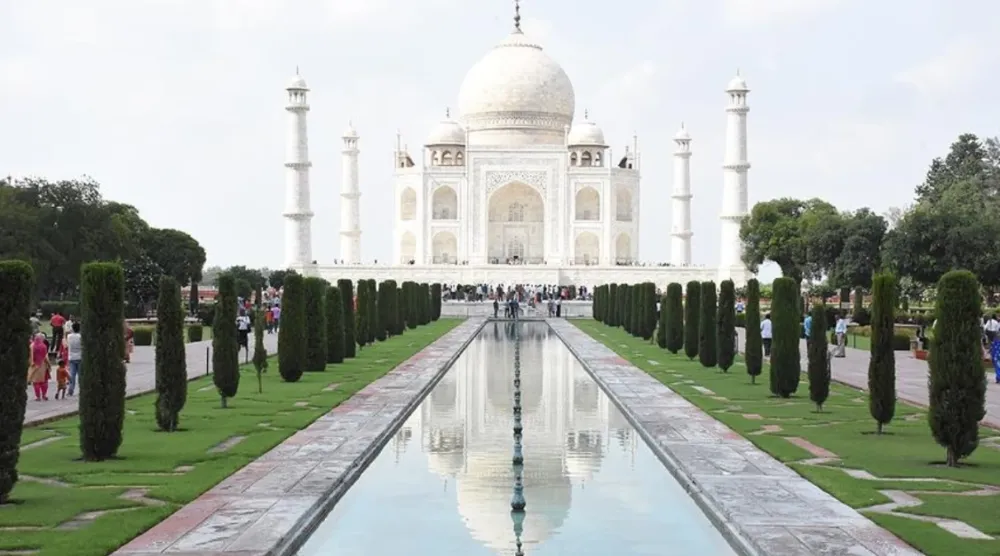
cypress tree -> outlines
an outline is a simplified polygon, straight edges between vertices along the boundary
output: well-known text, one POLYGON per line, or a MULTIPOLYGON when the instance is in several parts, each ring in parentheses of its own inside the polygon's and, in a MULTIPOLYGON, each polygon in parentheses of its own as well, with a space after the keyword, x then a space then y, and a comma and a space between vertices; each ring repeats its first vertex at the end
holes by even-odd
POLYGON ((676 355, 684 346, 684 340, 685 336, 684 327, 684 315, 683 292, 681 284, 677 283, 670 283, 667 288, 666 302, 661 309, 666 316, 666 328, 665 332, 666 340, 666 349, 676 355))
POLYGON ((735 305, 736 299, 735 286, 732 280, 726 280, 720 283, 718 310, 716 322, 717 326, 718 356, 718 365, 725 373, 733 365, 736 351, 736 335, 735 324, 736 320, 735 305))
MULTIPOLYGON (((890 423, 894 415, 896 399, 895 384, 896 380, 894 346, 894 331, 895 307, 898 296, 895 277, 890 274, 885 273, 874 276, 872 288, 870 358, 868 370, 869 412, 877 424, 877 434, 882 434, 883 426, 890 423)), ((816 327, 815 317, 812 326, 816 327)))
POLYGON ((420 292, 419 292, 421 303, 421 318, 420 325, 427 325, 431 320, 431 310, 430 287, 428 283, 420 283, 420 292))
POLYGON ((369 312, 369 285, 367 280, 358 280, 357 289, 357 316, 356 320, 357 324, 355 341, 359 349, 368 344, 369 338, 369 328, 371 324, 371 316, 369 312))
POLYGON ((189 291, 189 314, 194 315, 198 315, 199 301, 199 288, 198 283, 192 281, 189 291))
POLYGON ((808 366, 809 392, 811 401, 815 404, 818 412, 822 411, 822 407, 829 395, 831 378, 829 363, 828 341, 826 315, 826 310, 824 304, 816 304, 811 311, 812 321, 807 350, 808 366))
POLYGON ((849 307, 850 302, 851 290, 847 287, 841 287, 839 291, 839 299, 840 303, 838 309, 846 313, 848 307, 844 307, 846 303, 849 307))
POLYGON ((407 315, 407 299, 404 294, 404 289, 401 284, 397 290, 395 303, 397 312, 396 317, 397 335, 402 335, 405 331, 407 327, 406 319, 407 315))
POLYGON ((442 307, 442 285, 439 283, 434 283, 431 287, 431 297, 433 310, 432 313, 432 321, 436 321, 440 319, 442 307))
POLYGON ((635 337, 641 337, 643 334, 643 323, 644 319, 643 310, 643 289, 642 284, 635 284, 630 287, 631 297, 631 311, 630 315, 631 319, 631 334, 635 337))
POLYGON ((601 298, 603 286, 598 286, 594 288, 592 302, 592 315, 593 319, 599 322, 603 321, 602 320, 601 313, 601 298))
POLYGON ((265 323, 266 319, 265 312, 267 308, 255 310, 254 327, 254 351, 252 359, 255 369, 258 382, 258 393, 263 393, 263 385, 262 376, 268 367, 268 354, 264 342, 265 323))
POLYGON ((616 327, 620 327, 627 330, 627 312, 628 290, 628 284, 620 284, 618 288, 618 295, 616 311, 616 327))
POLYGON ((236 290, 236 281, 232 275, 224 274, 218 278, 218 293, 216 299, 216 312, 213 322, 213 340, 212 359, 213 381, 220 395, 222 408, 226 408, 228 399, 237 395, 239 380, 239 355, 238 334, 236 324, 238 300, 236 290))
POLYGON ((787 398, 797 391, 801 372, 800 338, 799 293, 797 282, 793 278, 779 277, 772 284, 772 328, 773 332, 771 366, 771 392, 780 397, 787 398))
POLYGON ((651 340, 655 331, 656 319, 656 309, 655 284, 651 283, 643 283, 641 286, 642 293, 641 297, 642 309, 642 314, 641 337, 647 341, 651 340))
POLYGON ((27 400, 27 388, 26 371, 29 365, 29 344, 32 329, 29 320, 32 294, 35 290, 35 276, 31 265, 25 261, 0 261, 0 347, 0 427, 0 506, 8 502, 10 493, 18 480, 17 468, 27 400))
POLYGON ((404 286, 407 290, 407 298, 408 302, 407 313, 408 328, 414 329, 420 325, 419 297, 418 293, 419 287, 417 283, 411 281, 405 283, 404 286))
POLYGON ((389 284, 384 281, 378 284, 377 305, 377 312, 379 320, 375 335, 376 340, 381 342, 386 340, 389 334, 388 328, 391 323, 391 318, 389 312, 391 300, 387 292, 389 284))
POLYGON ((372 344, 377 340, 378 330, 382 325, 378 307, 378 283, 373 279, 367 280, 368 286, 368 300, 367 298, 369 317, 369 327, 368 344, 372 344))
POLYGON ((631 317, 631 303, 632 289, 631 285, 624 284, 619 287, 622 291, 622 299, 621 312, 622 318, 621 325, 624 331, 631 334, 631 326, 632 322, 631 317))
POLYGON ((617 283, 610 283, 608 290, 608 321, 605 323, 610 326, 619 326, 618 316, 620 304, 618 294, 619 287, 617 283))
POLYGON ((864 304, 863 291, 861 287, 856 287, 854 291, 853 302, 852 314, 855 318, 861 313, 864 308, 864 304))
POLYGON ((281 322, 279 330, 278 347, 279 372, 285 382, 295 382, 299 381, 306 367, 306 353, 307 349, 305 312, 306 299, 304 279, 301 275, 289 273, 285 278, 283 285, 281 322))
MULTIPOLYGON (((121 444, 125 409, 125 365, 122 357, 125 352, 124 323, 124 273, 120 264, 96 262, 83 265, 81 273, 81 300, 82 358, 79 379, 80 394, 79 398, 80 444, 83 459, 87 461, 102 461, 115 456, 121 444)), ((233 343, 237 343, 234 330, 233 343)))
POLYGON ((685 297, 684 346, 685 354, 691 361, 699 355, 700 313, 701 287, 701 283, 697 281, 689 281, 686 286, 685 297))
POLYGON ((344 315, 341 292, 336 286, 329 286, 326 291, 327 335, 327 363, 334 364, 342 363, 344 359, 345 344, 344 329, 344 315))
POLYGON ((386 327, 388 336, 393 336, 401 334, 401 329, 402 325, 399 321, 399 289, 395 280, 386 280, 386 289, 387 303, 386 301, 387 322, 386 327))
POLYGON ((763 357, 761 332, 760 293, 760 287, 758 279, 750 279, 747 284, 746 326, 745 331, 746 335, 744 360, 747 368, 747 372, 751 379, 751 384, 755 384, 755 380, 762 372, 763 357))
POLYGON ((666 350, 667 344, 668 314, 669 300, 667 295, 663 295, 660 302, 661 307, 658 320, 658 325, 656 331, 656 340, 658 347, 666 350))
POLYGON ((716 320, 717 316, 717 296, 716 285, 712 280, 701 283, 701 290, 699 342, 698 353, 701 364, 705 367, 713 367, 717 366, 718 347, 717 326, 716 320))
POLYGON ((337 281, 337 286, 341 293, 342 297, 342 304, 344 311, 344 357, 346 359, 354 358, 356 354, 356 332, 355 307, 354 290, 352 281, 348 279, 341 279, 337 281))
POLYGON ((155 405, 157 425, 161 430, 171 432, 177 429, 180 412, 186 402, 188 374, 187 374, 184 332, 184 318, 179 284, 173 277, 163 276, 160 280, 156 317, 155 368, 155 382, 158 395, 155 405))
POLYGON ((327 316, 325 295, 327 286, 327 282, 321 278, 315 277, 308 277, 304 279, 305 294, 306 350, 306 357, 304 371, 309 372, 319 372, 325 370, 328 355, 326 334, 327 330, 326 316, 327 316))
POLYGON ((978 445, 978 423, 985 415, 986 381, 982 365, 981 338, 981 301, 980 286, 975 276, 969 271, 950 271, 939 280, 937 287, 936 313, 937 317, 929 357, 929 425, 935 440, 946 449, 946 462, 949 467, 956 467, 960 459, 971 454, 978 445))

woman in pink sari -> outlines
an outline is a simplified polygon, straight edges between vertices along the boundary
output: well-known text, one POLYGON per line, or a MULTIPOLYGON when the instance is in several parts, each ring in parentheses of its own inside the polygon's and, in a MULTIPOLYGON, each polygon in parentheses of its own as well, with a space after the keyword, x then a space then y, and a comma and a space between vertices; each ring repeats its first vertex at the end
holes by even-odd
POLYGON ((37 334, 33 339, 30 345, 30 364, 28 372, 28 380, 33 386, 36 401, 48 400, 47 396, 48 384, 50 377, 50 369, 48 355, 48 349, 46 345, 44 334, 37 334))

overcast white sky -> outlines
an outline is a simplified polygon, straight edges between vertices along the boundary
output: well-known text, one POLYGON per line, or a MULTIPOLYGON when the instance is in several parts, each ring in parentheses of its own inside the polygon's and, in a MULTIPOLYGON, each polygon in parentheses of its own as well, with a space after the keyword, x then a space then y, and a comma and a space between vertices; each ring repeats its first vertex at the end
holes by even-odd
MULTIPOLYGON (((88 174, 100 182, 106 198, 134 204, 152 225, 187 230, 207 248, 209 264, 277 267, 283 259, 284 87, 298 65, 312 89, 310 122, 314 255, 320 262, 338 258, 340 134, 351 119, 361 135, 362 258, 390 259, 392 150, 397 127, 413 151, 456 98, 466 70, 511 29, 512 2, 505 0, 21 0, 0 1, 0 173, 65 178, 88 174)), ((713 265, 718 255, 726 84, 739 67, 750 86, 750 203, 781 196, 824 197, 846 210, 868 205, 879 211, 908 204, 932 157, 942 155, 962 131, 997 136, 1000 119, 997 25, 1000 3, 986 0, 619 0, 523 0, 524 26, 564 67, 575 84, 578 118, 587 108, 618 154, 637 131, 643 156, 640 256, 647 260, 668 260, 673 137, 683 119, 693 136, 694 262, 713 265)))

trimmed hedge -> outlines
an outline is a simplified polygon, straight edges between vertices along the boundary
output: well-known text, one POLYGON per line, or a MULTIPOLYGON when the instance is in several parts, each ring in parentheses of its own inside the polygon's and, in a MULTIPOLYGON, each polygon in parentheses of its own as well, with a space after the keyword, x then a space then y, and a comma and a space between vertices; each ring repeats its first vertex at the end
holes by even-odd
POLYGON ((198 342, 202 341, 204 336, 204 330, 202 324, 195 324, 187 326, 187 340, 189 343, 198 342))
POLYGON ((985 414, 986 382, 982 364, 980 316, 982 312, 980 286, 974 274, 967 271, 950 271, 938 281, 936 309, 938 319, 934 330, 929 357, 929 424, 935 440, 946 449, 946 462, 949 467, 957 466, 960 459, 968 456, 978 447, 978 426, 985 414))
POLYGON ((327 316, 326 320, 327 330, 327 363, 334 364, 342 363, 344 359, 345 344, 344 323, 344 313, 341 292, 336 286, 328 286, 326 292, 326 310, 327 316))
POLYGON ((95 262, 83 265, 81 271, 81 307, 82 357, 79 379, 79 398, 80 446, 83 459, 87 461, 101 461, 115 457, 123 439, 122 432, 125 412, 126 370, 123 357, 126 350, 124 332, 124 272, 118 263, 95 262))
POLYGON ((798 284, 793 278, 779 277, 772 284, 773 295, 771 309, 773 338, 772 343, 770 373, 770 388, 772 393, 784 399, 797 391, 801 375, 800 341, 801 322, 798 311, 799 299, 798 284))
POLYGON ((278 370, 284 381, 289 382, 297 382, 301 378, 306 366, 306 330, 305 311, 306 299, 304 279, 300 274, 290 274, 285 277, 283 285, 281 316, 278 341, 278 370))
POLYGON ((701 283, 697 281, 691 281, 687 283, 685 295, 684 344, 685 355, 692 360, 699 355, 700 315, 701 283))
POLYGON ((17 470, 27 399, 27 371, 30 360, 28 347, 32 331, 29 319, 32 295, 35 289, 35 274, 30 264, 22 261, 0 261, 0 319, 0 346, 5 346, 0 351, 0 505, 9 502, 9 495, 19 478, 17 470))
POLYGON ((135 346, 149 346, 153 345, 154 333, 156 329, 152 326, 137 326, 133 328, 133 342, 135 346))
POLYGON ((829 355, 827 339, 827 325, 825 317, 825 307, 821 304, 816 304, 811 311, 812 321, 809 339, 807 343, 808 372, 810 400, 816 405, 817 411, 822 411, 822 407, 829 395, 831 378, 829 363, 829 355))
POLYGON ((224 274, 219 276, 217 283, 218 291, 216 298, 216 316, 213 322, 213 336, 212 363, 213 381, 220 395, 222 408, 227 407, 228 398, 234 397, 237 393, 239 384, 239 354, 238 335, 236 323, 238 306, 236 286, 236 281, 232 275, 224 274))
POLYGON ((161 430, 171 432, 176 431, 179 421, 179 414, 186 403, 188 381, 184 332, 184 313, 181 303, 180 284, 171 276, 164 276, 160 278, 157 311, 155 359, 155 384, 158 395, 155 404, 157 425, 161 430))
POLYGON ((337 286, 341 293, 342 297, 342 305, 344 309, 344 328, 345 332, 344 337, 344 358, 348 359, 356 357, 356 333, 355 302, 353 282, 348 279, 338 279, 337 286))
POLYGON ((736 335, 735 324, 736 320, 735 305, 736 301, 735 286, 732 280, 724 280, 720 286, 716 324, 718 347, 717 365, 726 373, 733 364, 735 360, 736 344, 736 335))
POLYGON ((667 286, 666 303, 660 308, 666 315, 666 349, 676 355, 684 346, 684 316, 683 293, 681 284, 677 283, 672 283, 667 286))
POLYGON ((699 327, 699 341, 698 354, 701 364, 705 367, 713 367, 717 365, 718 348, 717 325, 716 321, 717 315, 717 291, 715 281, 706 281, 701 284, 701 293, 699 327))
POLYGON ((756 377, 762 373, 763 356, 762 347, 760 303, 760 285, 758 279, 750 279, 747 284, 746 327, 746 336, 744 352, 744 361, 746 365, 748 374, 751 378, 751 384, 755 383, 756 377))
POLYGON ((58 312, 64 316, 76 315, 80 315, 80 303, 77 301, 57 301, 47 300, 38 302, 38 308, 42 313, 42 319, 50 319, 52 315, 58 312))
POLYGON ((324 279, 317 277, 306 277, 304 281, 305 298, 306 348, 305 364, 304 371, 309 372, 320 372, 325 370, 327 359, 327 325, 326 321, 327 315, 325 294, 328 284, 324 279))
MULTIPOLYGON (((885 425, 890 423, 894 416, 896 399, 895 338, 894 315, 898 294, 895 277, 884 273, 874 276, 872 287, 872 334, 870 346, 870 357, 868 369, 868 388, 870 413, 877 425, 876 434, 881 434, 885 425)), ((908 349, 909 343, 908 337, 906 343, 908 349)))

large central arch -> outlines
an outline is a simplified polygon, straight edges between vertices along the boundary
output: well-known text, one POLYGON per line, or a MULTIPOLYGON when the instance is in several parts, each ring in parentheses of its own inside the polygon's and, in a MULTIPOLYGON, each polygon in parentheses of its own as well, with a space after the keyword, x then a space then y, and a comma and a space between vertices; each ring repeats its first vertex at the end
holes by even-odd
POLYGON ((487 255, 489 262, 494 263, 517 262, 539 264, 544 261, 544 228, 545 210, 543 198, 533 187, 517 182, 512 182, 496 190, 489 198, 488 211, 488 222, 487 255))

